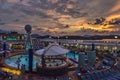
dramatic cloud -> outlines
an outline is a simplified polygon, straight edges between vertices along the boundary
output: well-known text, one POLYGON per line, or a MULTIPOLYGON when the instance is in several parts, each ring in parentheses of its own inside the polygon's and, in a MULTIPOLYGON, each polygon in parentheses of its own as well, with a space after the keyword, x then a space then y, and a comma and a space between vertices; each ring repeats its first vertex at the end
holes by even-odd
POLYGON ((113 19, 110 21, 109 22, 110 25, 120 25, 120 18, 116 18, 114 19, 113 19))
POLYGON ((98 34, 102 35, 107 34, 119 34, 120 28, 119 29, 120 23, 120 0, 76 0, 0 0, 0 29, 9 30, 13 30, 21 32, 24 32, 24 25, 28 24, 32 24, 30 25, 33 26, 33 33, 37 33, 43 35, 51 34, 52 35, 94 35, 98 34))

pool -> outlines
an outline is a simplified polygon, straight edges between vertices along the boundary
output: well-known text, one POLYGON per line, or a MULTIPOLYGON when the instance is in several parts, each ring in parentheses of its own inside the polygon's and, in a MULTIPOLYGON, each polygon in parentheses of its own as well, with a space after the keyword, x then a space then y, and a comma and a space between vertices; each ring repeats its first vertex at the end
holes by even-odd
MULTIPOLYGON (((20 54, 10 57, 9 58, 5 59, 5 62, 9 66, 14 68, 18 68, 18 63, 17 62, 19 57, 20 58, 20 66, 23 64, 23 65, 25 65, 26 70, 28 70, 29 65, 28 65, 29 64, 28 61, 29 61, 28 55, 27 54, 20 54)), ((40 58, 38 56, 33 56, 33 69, 36 69, 36 64, 38 61, 40 61, 40 58)), ((67 54, 67 57, 74 59, 74 56, 75 56, 75 60, 78 61, 78 54, 74 54, 74 53, 70 52, 67 54)), ((20 68, 21 68, 21 67, 20 68)))
POLYGON ((76 59, 77 62, 78 60, 78 56, 80 55, 76 54, 75 54, 71 52, 70 51, 67 55, 67 57, 74 59, 76 59))
MULTIPOLYGON (((6 59, 5 58, 5 63, 9 66, 14 68, 18 68, 18 58, 21 58, 19 59, 20 61, 19 60, 20 66, 22 65, 25 65, 26 70, 28 70, 29 64, 28 66, 29 62, 28 64, 29 60, 28 55, 26 54, 20 54, 18 55, 17 55, 10 57, 6 59)), ((39 57, 37 56, 33 56, 33 69, 36 69, 36 64, 39 60, 39 57)), ((21 68, 22 67, 20 67, 20 68, 21 68)))

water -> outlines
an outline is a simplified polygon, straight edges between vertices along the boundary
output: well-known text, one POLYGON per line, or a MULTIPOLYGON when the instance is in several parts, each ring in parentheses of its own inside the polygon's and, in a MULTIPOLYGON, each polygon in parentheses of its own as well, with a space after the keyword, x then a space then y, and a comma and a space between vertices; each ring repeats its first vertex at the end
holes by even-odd
MULTIPOLYGON (((29 63, 29 60, 28 55, 20 54, 22 55, 18 54, 20 55, 16 55, 6 59, 5 62, 7 65, 15 68, 18 68, 18 58, 20 58, 20 67, 22 64, 25 65, 26 70, 28 70, 29 65, 28 61, 29 63)), ((33 69, 36 69, 36 63, 38 62, 39 58, 37 56, 33 56, 33 69)))
POLYGON ((67 57, 74 59, 77 61, 78 61, 78 54, 75 54, 71 52, 70 51, 67 55, 67 57))
MULTIPOLYGON (((20 55, 16 55, 9 58, 5 59, 5 63, 9 66, 11 67, 18 68, 18 64, 17 63, 19 57, 20 59, 20 66, 23 64, 25 64, 25 67, 27 71, 29 66, 28 64, 30 63, 28 63, 29 59, 28 60, 28 55, 22 54, 18 54, 20 55)), ((67 57, 74 59, 77 61, 78 61, 78 54, 75 54, 71 52, 70 51, 67 55, 67 57), (75 59, 74 57, 75 55, 75 59)), ((33 56, 33 69, 36 69, 36 63, 40 60, 39 57, 35 56, 33 56)))

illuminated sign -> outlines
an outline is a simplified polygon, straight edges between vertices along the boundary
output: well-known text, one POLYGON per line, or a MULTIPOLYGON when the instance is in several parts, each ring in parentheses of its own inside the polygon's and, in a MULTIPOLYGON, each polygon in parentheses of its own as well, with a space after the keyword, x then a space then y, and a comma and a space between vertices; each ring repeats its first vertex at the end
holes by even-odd
POLYGON ((24 49, 24 45, 22 44, 12 44, 12 49, 24 49))
POLYGON ((19 40, 16 38, 8 38, 5 40, 19 40))

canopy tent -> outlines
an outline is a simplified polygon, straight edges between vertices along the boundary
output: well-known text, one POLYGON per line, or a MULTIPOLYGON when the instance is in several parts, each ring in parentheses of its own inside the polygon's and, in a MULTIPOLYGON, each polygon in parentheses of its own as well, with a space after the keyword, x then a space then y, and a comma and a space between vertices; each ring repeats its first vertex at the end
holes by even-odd
POLYGON ((0 53, 10 53, 12 51, 8 50, 0 50, 0 53))
POLYGON ((51 44, 44 49, 42 49, 38 50, 34 53, 38 55, 43 55, 44 54, 46 56, 52 56, 63 55, 69 52, 69 50, 65 49, 61 46, 55 43, 53 43, 51 44))

